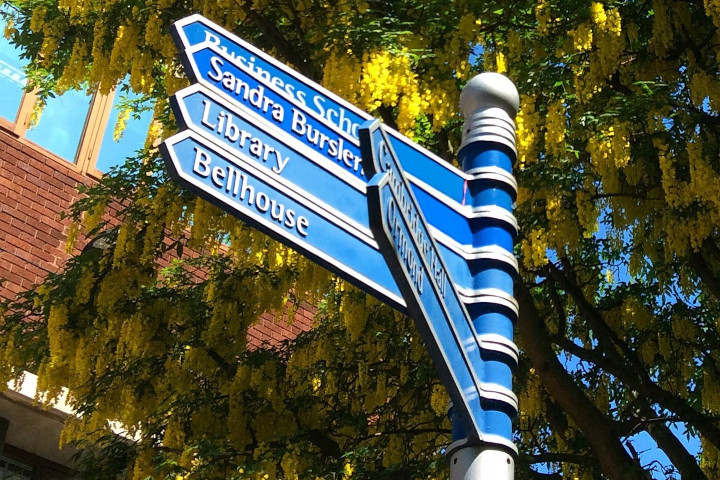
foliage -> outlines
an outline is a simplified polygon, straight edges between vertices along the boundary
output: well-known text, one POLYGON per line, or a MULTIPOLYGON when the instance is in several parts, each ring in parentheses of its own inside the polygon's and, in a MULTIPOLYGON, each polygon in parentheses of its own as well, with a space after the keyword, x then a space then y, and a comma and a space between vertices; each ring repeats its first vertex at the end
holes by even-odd
MULTIPOLYGON (((718 81, 720 3, 716 0, 581 1, 573 0, 340 1, 334 4, 312 0, 122 1, 15 0, 14 27, 7 32, 34 59, 29 68, 34 86, 46 93, 86 84, 106 92, 129 73, 129 87, 156 99, 156 117, 172 132, 166 97, 186 84, 166 28, 173 21, 196 11, 223 25, 452 161, 460 141, 457 101, 461 86, 476 72, 488 69, 507 73, 520 89, 522 104, 517 120, 521 278, 516 289, 522 312, 517 335, 524 356, 516 376, 521 412, 518 420, 519 478, 640 478, 645 475, 701 479, 720 477, 720 383, 718 313, 720 295, 719 194, 720 85, 718 81), (639 457, 627 439, 644 431, 671 460, 665 471, 639 457), (667 426, 673 421, 701 440, 700 452, 688 451, 667 426)), ((127 478, 430 478, 447 475, 440 450, 448 440, 443 396, 411 323, 290 252, 169 182, 154 150, 148 149, 89 189, 70 214, 89 237, 105 232, 114 241, 111 250, 87 248, 68 264, 67 270, 8 306, 2 334, 2 373, 7 380, 22 368, 37 371, 50 399, 65 385, 81 416, 67 425, 64 440, 95 446, 84 450, 90 477, 105 477, 127 465, 127 478), (290 312, 304 300, 319 306, 315 328, 276 349, 247 349, 243 338, 263 311, 290 312), (129 441, 108 434, 107 420, 120 421, 129 431, 129 441), (110 207, 116 220, 102 220, 110 207)), ((160 134, 155 124, 148 145, 160 134)))

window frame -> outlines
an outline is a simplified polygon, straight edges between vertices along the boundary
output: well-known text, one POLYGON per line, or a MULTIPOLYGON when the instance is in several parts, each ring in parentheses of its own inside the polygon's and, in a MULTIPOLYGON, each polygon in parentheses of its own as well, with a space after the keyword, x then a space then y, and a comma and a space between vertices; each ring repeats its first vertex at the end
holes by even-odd
MULTIPOLYGON (((23 142, 34 147, 46 156, 60 161, 66 165, 70 165, 81 174, 98 179, 105 174, 96 167, 105 134, 110 121, 114 100, 118 91, 119 83, 107 94, 100 93, 97 89, 92 93, 89 106, 85 116, 77 147, 74 153, 74 158, 66 158, 38 144, 27 136, 30 120, 38 100, 38 91, 25 90, 22 94, 14 119, 0 117, 0 129, 10 132, 23 142)), ((150 121, 150 125, 155 124, 154 114, 150 121)), ((139 144, 138 149, 143 147, 139 144)))
POLYGON ((28 90, 23 94, 14 122, 0 116, 0 127, 10 131, 20 138, 36 147, 44 153, 74 167, 82 174, 99 179, 105 174, 96 168, 97 161, 112 111, 114 98, 117 92, 117 87, 107 94, 103 94, 96 90, 93 94, 88 108, 77 149, 73 159, 66 159, 28 139, 26 135, 33 110, 38 99, 36 92, 28 90))
MULTIPOLYGON (((102 107, 106 109, 104 120, 99 126, 99 131, 96 135, 97 143, 92 153, 92 157, 88 159, 88 165, 84 173, 94 178, 100 178, 107 173, 97 169, 97 163, 103 143, 111 119, 110 117, 113 111, 114 101, 118 93, 119 84, 107 96, 107 104, 102 107)), ((143 144, 137 146, 137 148, 131 152, 126 152, 127 154, 123 159, 130 156, 142 148, 147 145, 147 131, 143 140, 143 144)), ((147 128, 149 129, 156 124, 154 109, 147 128)), ((159 138, 152 143, 152 147, 157 148, 162 140, 159 138)))

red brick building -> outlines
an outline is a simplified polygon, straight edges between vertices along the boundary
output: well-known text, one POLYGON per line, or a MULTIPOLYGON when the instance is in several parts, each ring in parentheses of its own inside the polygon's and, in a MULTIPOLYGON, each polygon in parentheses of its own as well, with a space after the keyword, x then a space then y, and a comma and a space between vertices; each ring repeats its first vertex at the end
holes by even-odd
MULTIPOLYGON (((108 169, 142 146, 150 119, 149 114, 133 120, 126 126, 124 138, 118 142, 112 139, 117 116, 117 99, 112 95, 93 95, 72 91, 50 100, 36 125, 28 129, 36 99, 33 94, 24 92, 25 80, 19 53, 0 36, 0 171, 0 299, 10 299, 42 282, 47 274, 60 271, 68 257, 64 250, 70 222, 59 217, 78 198, 77 185, 95 182, 108 169)), ((22 386, 9 385, 7 390, 0 394, 0 478, 57 480, 72 478, 71 448, 58 449, 58 439, 64 418, 73 412, 61 402, 53 408, 43 409, 34 404, 36 378, 29 372, 22 386)), ((265 342, 272 344, 311 328, 312 312, 304 308, 297 313, 292 327, 275 322, 273 315, 267 314, 249 332, 248 344, 257 347, 265 342)))
MULTIPOLYGON (((70 221, 61 219, 60 213, 65 210, 78 198, 77 184, 96 182, 94 175, 82 171, 76 162, 70 162, 15 133, 15 125, 0 118, 0 279, 4 280, 0 287, 0 298, 10 299, 42 282, 48 273, 60 271, 68 257, 64 250, 70 221)), ((70 478, 72 451, 68 448, 58 451, 58 439, 63 420, 71 411, 62 405, 46 410, 33 404, 35 378, 29 374, 21 390, 10 389, 0 395, 0 443, 3 447, 0 459, 0 477, 4 469, 11 471, 10 464, 18 471, 12 479, 39 478, 48 480, 70 478)), ((311 328, 313 314, 305 308, 298 310, 292 327, 275 321, 273 315, 267 313, 249 332, 248 344, 256 347, 266 342, 272 344, 311 328)))
MULTIPOLYGON (((66 259, 64 244, 69 222, 60 220, 59 212, 68 207, 77 196, 76 184, 90 180, 81 174, 74 165, 46 152, 13 132, 13 124, 3 121, 0 125, 0 278, 4 280, 0 287, 0 297, 9 299, 41 282, 47 273, 59 271, 66 259)), ((69 478, 72 450, 58 451, 58 439, 63 420, 68 410, 61 407, 45 411, 33 406, 34 380, 31 376, 22 389, 5 391, 0 397, 0 422, 4 427, 4 434, 0 472, 5 461, 6 471, 16 470, 14 478, 69 478)))

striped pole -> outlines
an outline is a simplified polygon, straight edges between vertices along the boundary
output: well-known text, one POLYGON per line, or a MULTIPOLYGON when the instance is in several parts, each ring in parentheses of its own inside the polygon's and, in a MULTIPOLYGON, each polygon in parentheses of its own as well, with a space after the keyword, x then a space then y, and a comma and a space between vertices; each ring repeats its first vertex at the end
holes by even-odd
MULTIPOLYGON (((504 76, 496 73, 483 73, 470 80, 460 96, 460 106, 464 117, 463 138, 458 157, 463 169, 468 176, 464 199, 473 233, 473 244, 466 246, 468 264, 473 275, 473 289, 459 290, 478 335, 491 338, 514 351, 518 351, 513 342, 513 331, 518 315, 518 305, 513 296, 513 285, 518 273, 518 264, 512 252, 518 229, 512 210, 517 194, 517 184, 512 174, 512 168, 517 158, 514 119, 519 107, 519 95, 513 83, 504 76)), ((513 404, 483 397, 482 402, 487 421, 482 427, 482 442, 478 445, 469 443, 451 405, 449 415, 453 423, 453 442, 446 451, 450 462, 450 480, 512 480, 514 476, 514 464, 517 453, 512 437, 512 419, 517 415, 517 401, 513 404)), ((512 371, 516 366, 516 357, 483 350, 482 355, 489 382, 503 386, 512 386, 512 371)))

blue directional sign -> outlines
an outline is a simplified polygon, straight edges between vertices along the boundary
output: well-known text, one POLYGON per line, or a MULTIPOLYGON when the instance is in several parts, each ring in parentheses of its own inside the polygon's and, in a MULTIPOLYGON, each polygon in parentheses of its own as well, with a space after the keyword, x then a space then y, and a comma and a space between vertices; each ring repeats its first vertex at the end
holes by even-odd
POLYGON ((512 370, 519 354, 511 339, 518 309, 512 293, 518 267, 512 251, 518 227, 511 210, 518 190, 510 168, 515 157, 513 117, 473 108, 464 131, 463 155, 473 154, 466 174, 394 131, 382 127, 357 108, 198 14, 177 22, 172 30, 189 78, 198 84, 179 92, 170 100, 180 125, 188 130, 165 141, 161 148, 171 174, 184 186, 298 251, 415 319, 472 443, 491 442, 513 451, 511 418, 517 410, 517 400, 511 390, 512 370))
MULTIPOLYGON (((272 174, 283 177, 310 196, 323 203, 332 214, 371 238, 366 195, 366 182, 336 162, 296 138, 291 129, 286 131, 282 121, 278 122, 284 115, 274 118, 258 118, 251 109, 241 103, 233 101, 198 83, 180 91, 170 100, 180 126, 188 128, 234 152, 242 153, 272 174)), ((505 250, 493 244, 474 250, 465 249, 455 240, 436 228, 433 232, 458 288, 464 296, 472 296, 477 288, 477 275, 469 267, 468 260, 478 258, 492 260, 493 268, 485 270, 484 275, 493 275, 496 283, 508 296, 512 294, 512 281, 517 272, 517 263, 513 256, 505 254, 505 250)), ((389 302, 404 312, 404 303, 398 303, 398 289, 392 276, 383 276, 388 284, 376 280, 377 291, 361 286, 382 299, 395 299, 389 302)), ((445 205, 430 198, 426 205, 435 206, 436 222, 453 218, 445 205)), ((459 224, 465 228, 474 217, 471 211, 468 219, 461 215, 459 224)), ((511 241, 512 235, 505 226, 503 237, 511 241)), ((348 273, 354 271, 353 265, 346 265, 348 273)), ((359 255, 354 261, 364 262, 359 255)), ((381 256, 379 250, 374 254, 381 256)))
MULTIPOLYGON (((284 96, 305 106, 329 126, 338 129, 351 136, 356 146, 358 146, 358 129, 361 124, 373 118, 372 116, 278 61, 220 26, 199 15, 192 15, 174 23, 171 32, 180 51, 189 51, 200 44, 215 46, 215 51, 223 54, 220 58, 231 61, 247 74, 260 80, 266 87, 271 86, 284 96)), ((415 144, 396 131, 388 129, 388 134, 395 149, 402 158, 412 158, 412 164, 403 164, 409 176, 416 177, 434 190, 433 194, 439 194, 460 205, 463 199, 466 176, 460 171, 427 150, 415 144)))
POLYGON ((365 232, 356 229, 325 204, 312 197, 292 183, 263 167, 252 152, 233 151, 189 130, 172 136, 161 144, 162 153, 171 174, 177 182, 228 212, 302 253, 309 258, 360 287, 369 289, 396 308, 403 308, 404 304, 398 291, 387 290, 386 284, 396 288, 388 267, 374 239, 365 232))
MULTIPOLYGON (((325 159, 325 165, 332 164, 366 184, 358 140, 345 132, 320 118, 308 106, 289 98, 271 84, 266 84, 241 69, 218 48, 209 44, 201 44, 186 51, 188 74, 193 80, 207 87, 223 98, 222 103, 237 106, 263 120, 271 127, 273 132, 283 132, 293 138, 297 145, 305 147, 325 159)), ((470 256, 478 248, 490 245, 499 245, 506 250, 512 248, 517 231, 516 221, 508 210, 500 207, 486 207, 477 209, 459 204, 437 191, 423 180, 416 178, 412 187, 431 226, 444 235, 442 243, 456 255, 461 255, 470 249, 470 256), (473 218, 485 218, 494 228, 481 230, 483 234, 480 239, 470 223, 473 218), (483 235, 489 232, 495 235, 483 235)), ((416 166, 417 153, 405 153, 413 159, 404 163, 416 166)), ((458 275, 458 281, 470 277, 470 275, 458 275)), ((514 193, 514 185, 506 184, 510 190, 514 193)), ((442 175, 425 179, 443 179, 442 175)), ((457 265, 463 265, 463 259, 458 259, 457 265)), ((427 172, 422 171, 424 177, 428 177, 427 172)), ((435 170, 431 168, 427 171, 431 173, 435 170)))
POLYGON ((474 441, 491 441, 515 450, 513 443, 502 435, 511 429, 509 412, 517 411, 517 400, 511 389, 511 365, 517 362, 518 353, 513 343, 497 334, 480 335, 476 332, 451 278, 396 154, 380 123, 369 122, 360 128, 363 161, 371 176, 367 193, 372 229, 407 304, 407 308, 415 320, 456 409, 464 421, 467 436, 474 441))
MULTIPOLYGON (((194 15, 178 21, 173 28, 173 35, 180 49, 187 73, 192 80, 206 85, 291 134, 358 178, 365 179, 357 134, 359 125, 372 117, 217 25, 198 15, 194 15)), ((391 144, 402 160, 407 176, 430 225, 443 231, 458 253, 479 247, 467 220, 467 216, 478 215, 493 219, 498 225, 499 241, 512 246, 512 239, 517 232, 517 225, 513 217, 501 209, 475 209, 466 201, 469 176, 395 131, 387 129, 391 144)), ((515 191, 515 184, 508 183, 509 189, 515 191)))

